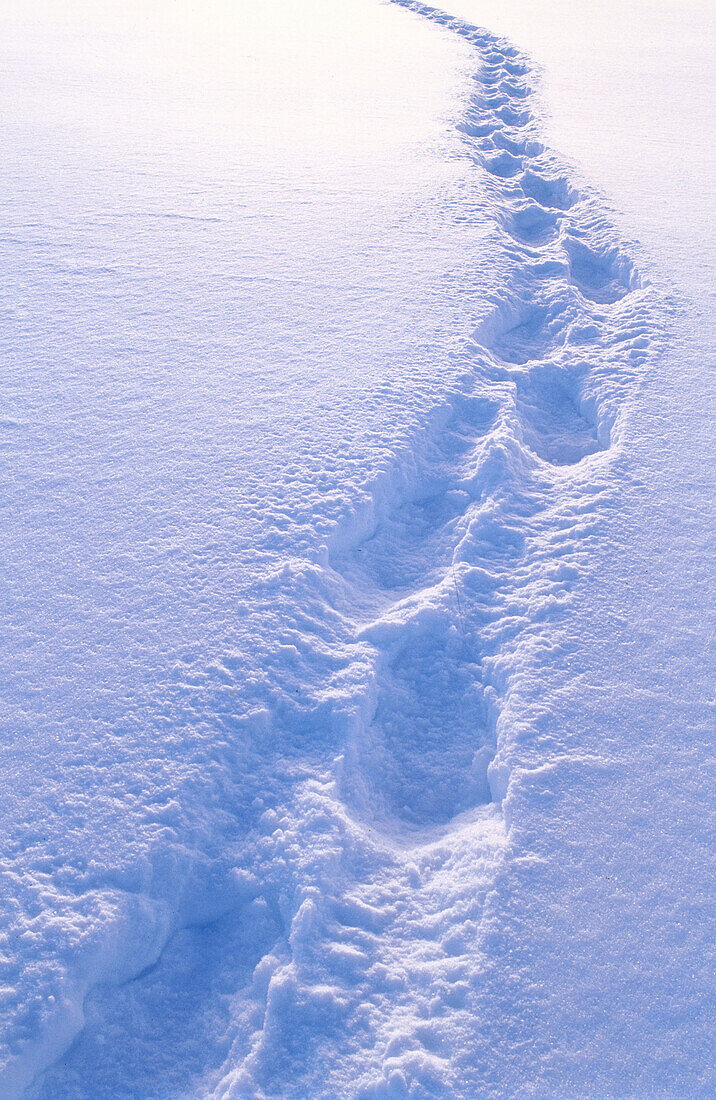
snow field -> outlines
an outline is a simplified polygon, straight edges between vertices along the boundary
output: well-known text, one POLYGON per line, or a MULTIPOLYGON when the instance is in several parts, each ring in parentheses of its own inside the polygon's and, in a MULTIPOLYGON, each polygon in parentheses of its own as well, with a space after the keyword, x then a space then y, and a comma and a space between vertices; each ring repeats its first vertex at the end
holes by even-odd
MULTIPOLYGON (((150 622, 170 637, 171 677, 149 665, 146 682, 157 676, 167 699, 135 704, 134 753, 120 724, 87 800, 115 790, 117 833, 140 831, 119 861, 106 817, 94 829, 106 838, 106 853, 79 873, 36 827, 39 862, 22 908, 10 959, 32 959, 38 988, 53 989, 54 1008, 37 999, 12 1031, 19 1060, 6 1078, 6 1092, 41 1097, 370 1097, 503 1095, 516 1085, 503 1071, 516 1051, 538 1066, 545 1089, 569 1091, 585 1064, 607 1094, 613 1086, 597 1057, 631 1021, 598 1016, 612 976, 607 967, 578 1005, 593 1038, 594 1066, 586 1045, 557 1053, 547 1037, 553 1019, 573 1041, 574 1007, 560 985, 545 981, 539 951, 559 956, 558 945, 540 942, 519 904, 534 895, 545 912, 568 894, 574 926, 599 939, 588 920, 602 880, 583 875, 584 840, 567 833, 548 851, 565 806, 624 782, 618 743, 596 744, 581 709, 604 716, 597 689, 571 662, 578 645, 571 615, 583 605, 623 490, 625 425, 634 397, 663 344, 663 301, 636 269, 595 196, 543 145, 530 65, 509 42, 419 3, 399 0, 395 34, 414 25, 472 61, 471 91, 458 127, 457 169, 418 213, 430 221, 434 267, 420 267, 425 240, 413 221, 380 245, 365 239, 373 194, 332 278, 333 246, 315 257, 310 290, 296 262, 295 293, 273 282, 296 242, 265 273, 265 300, 231 298, 255 322, 243 392, 255 385, 255 422, 234 451, 229 445, 237 393, 215 384, 156 422, 157 447, 139 452, 149 467, 200 413, 202 440, 186 428, 185 477, 175 478, 173 545, 161 548, 181 561, 150 622), (259 376, 262 333, 277 332, 295 310, 290 360, 263 363, 272 383, 259 376), (307 393, 292 385, 322 343, 329 350, 307 393), (457 243, 467 252, 434 292, 457 243), (504 914, 530 925, 517 938, 504 914), (369 249, 375 281, 360 281, 369 249), (270 453, 252 458, 257 433, 270 453), (247 474, 240 493, 230 462, 247 474), (127 788, 136 799, 134 815, 126 815, 127 788), (386 256, 408 241, 398 265, 386 256), (365 419, 360 448, 350 434, 365 419), (42 948, 22 946, 29 929, 42 948), (352 360, 339 358, 347 333, 352 360)), ((573 987, 600 950, 575 934, 573 987)), ((229 322, 207 295, 199 299, 215 333, 229 322)), ((289 203, 280 216, 287 231, 303 218, 289 203)), ((376 239, 397 214, 376 216, 376 239)), ((184 296, 190 327, 196 284, 184 296)), ((65 813, 60 766, 57 820, 65 813)))

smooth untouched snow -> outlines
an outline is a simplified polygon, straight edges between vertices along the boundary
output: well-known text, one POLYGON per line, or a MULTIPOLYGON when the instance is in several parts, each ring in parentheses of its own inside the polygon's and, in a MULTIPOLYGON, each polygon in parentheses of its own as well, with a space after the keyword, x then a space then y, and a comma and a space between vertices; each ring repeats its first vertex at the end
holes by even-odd
MULTIPOLYGON (((3 1097, 62 1098, 710 1095, 714 1093, 714 893, 712 566, 714 455, 703 272, 687 275, 689 232, 700 257, 713 256, 694 217, 662 248, 634 130, 617 128, 633 153, 610 204, 584 180, 588 160, 563 130, 573 166, 545 146, 560 136, 559 91, 575 79, 554 60, 549 125, 531 63, 501 32, 539 53, 555 31, 535 32, 529 5, 461 2, 450 16, 414 0, 293 3, 149 6, 131 16, 110 4, 30 2, 2 14, 2 52, 11 94, 3 172, 4 501, 2 915, 3 1097)), ((609 182, 594 152, 595 183, 609 182)))

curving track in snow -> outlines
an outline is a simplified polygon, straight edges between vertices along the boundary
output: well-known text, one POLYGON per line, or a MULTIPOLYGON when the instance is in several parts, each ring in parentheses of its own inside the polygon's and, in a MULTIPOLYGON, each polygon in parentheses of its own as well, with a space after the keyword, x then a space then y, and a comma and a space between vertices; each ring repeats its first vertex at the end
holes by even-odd
POLYGON ((404 5, 468 39, 481 59, 475 91, 461 126, 470 155, 491 198, 495 219, 509 239, 510 280, 464 346, 465 385, 453 395, 443 424, 419 458, 410 495, 392 505, 369 538, 331 562, 361 601, 369 592, 382 614, 357 632, 377 649, 375 717, 347 749, 351 760, 344 782, 357 806, 364 797, 366 820, 376 816, 435 825, 504 793, 508 776, 491 760, 498 746, 499 699, 508 691, 509 667, 525 633, 539 623, 543 635, 566 599, 584 553, 590 514, 612 484, 608 451, 618 444, 620 416, 655 344, 651 297, 593 198, 579 193, 555 157, 541 145, 530 106, 532 87, 528 64, 512 46, 421 4, 404 5))
POLYGON ((470 1096, 500 1090, 473 1034, 480 1015, 480 976, 501 938, 489 905, 511 855, 510 816, 502 807, 511 782, 511 751, 539 716, 525 711, 519 688, 553 657, 566 659, 559 628, 579 585, 589 578, 591 546, 600 538, 600 513, 620 490, 615 464, 628 405, 660 343, 654 292, 644 284, 593 195, 573 183, 559 159, 542 145, 531 104, 535 85, 528 63, 511 44, 425 5, 407 0, 401 5, 470 41, 476 53, 475 87, 460 127, 479 188, 486 188, 510 257, 509 279, 458 350, 462 379, 417 447, 373 500, 359 526, 338 531, 320 584, 346 628, 354 659, 339 667, 323 698, 339 700, 346 730, 334 778, 308 781, 294 811, 276 822, 291 835, 291 849, 324 832, 328 859, 301 871, 295 913, 287 913, 287 936, 262 963, 258 1016, 250 1050, 216 1087, 215 1096, 470 1096))

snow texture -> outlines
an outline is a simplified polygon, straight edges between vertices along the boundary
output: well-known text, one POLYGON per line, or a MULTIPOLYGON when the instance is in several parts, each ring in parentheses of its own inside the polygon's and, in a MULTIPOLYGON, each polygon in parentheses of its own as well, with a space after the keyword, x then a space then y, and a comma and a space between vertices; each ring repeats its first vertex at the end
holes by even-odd
MULTIPOLYGON (((640 483, 628 461, 630 409, 663 356, 675 304, 638 269, 600 199, 544 142, 530 63, 509 41, 414 0, 384 6, 354 2, 340 16, 405 52, 405 95, 414 63, 429 64, 436 110, 407 137, 397 123, 367 170, 351 145, 317 178, 307 157, 286 195, 252 164, 239 201, 229 154, 214 154, 226 175, 204 186, 200 163, 174 170, 171 149, 142 149, 126 174, 104 153, 103 212, 71 157, 51 178, 44 203, 17 197, 2 238, 13 267, 5 299, 5 520, 2 963, 4 1098, 462 1097, 516 1095, 713 1095, 713 955, 707 809, 699 832, 664 793, 658 686, 628 664, 660 624, 632 616, 629 577, 602 594, 609 558, 627 561, 636 511, 623 505, 640 483), (653 836, 689 860, 689 896, 653 836), (610 693, 613 660, 618 660, 621 696, 610 693), (398 147, 407 163, 390 176, 398 147)), ((708 727, 690 710, 684 775, 708 774, 708 727)))

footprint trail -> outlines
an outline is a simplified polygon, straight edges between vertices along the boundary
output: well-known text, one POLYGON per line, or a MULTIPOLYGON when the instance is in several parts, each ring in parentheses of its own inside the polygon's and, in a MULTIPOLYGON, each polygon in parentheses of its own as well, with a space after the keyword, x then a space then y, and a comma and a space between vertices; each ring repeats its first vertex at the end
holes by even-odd
POLYGON ((402 826, 443 826, 460 813, 502 798, 508 778, 496 762, 500 705, 521 640, 539 620, 542 631, 566 606, 590 501, 611 486, 608 453, 618 444, 620 416, 653 346, 649 292, 591 196, 581 193, 540 141, 530 107, 532 80, 528 66, 512 46, 423 4, 399 0, 405 6, 467 39, 478 52, 480 67, 460 131, 482 185, 492 198, 494 220, 508 239, 511 261, 509 282, 464 345, 465 390, 453 395, 449 419, 418 459, 417 491, 386 514, 369 537, 330 562, 361 605, 368 591, 381 614, 357 631, 375 649, 376 695, 373 717, 347 747, 342 791, 347 804, 365 822, 381 821, 387 835, 402 826), (547 558, 539 548, 558 536, 560 551, 547 558))
POLYGON ((590 543, 599 537, 601 509, 618 491, 618 458, 629 401, 660 346, 652 291, 644 284, 593 194, 572 181, 563 163, 543 145, 531 104, 535 83, 528 63, 510 43, 415 0, 394 2, 470 42, 477 60, 473 91, 457 129, 509 258, 505 283, 466 331, 458 356, 462 379, 391 481, 382 481, 361 521, 336 533, 323 568, 312 579, 343 627, 342 659, 311 715, 331 728, 339 754, 332 772, 309 780, 278 824, 284 852, 299 850, 308 828, 323 830, 325 857, 294 859, 298 887, 284 913, 290 932, 283 952, 274 953, 251 1052, 222 1078, 216 1097, 238 1097, 270 1090, 276 1052, 289 1050, 283 1095, 296 1096, 320 1079, 319 1096, 462 1095, 454 1058, 463 1028, 470 1029, 472 1005, 489 939, 483 908, 509 852, 509 823, 501 807, 510 783, 513 750, 535 717, 520 712, 519 680, 559 653, 559 627, 590 567, 590 543))

